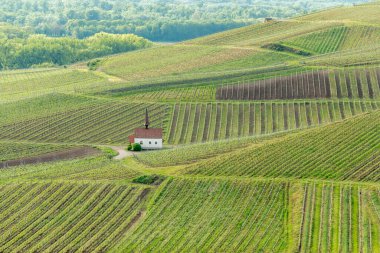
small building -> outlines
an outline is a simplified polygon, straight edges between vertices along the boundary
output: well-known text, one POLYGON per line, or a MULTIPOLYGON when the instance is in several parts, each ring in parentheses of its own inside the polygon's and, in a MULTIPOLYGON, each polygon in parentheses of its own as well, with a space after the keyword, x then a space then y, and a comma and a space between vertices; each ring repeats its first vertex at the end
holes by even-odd
POLYGON ((266 23, 274 21, 274 19, 270 17, 266 17, 264 21, 266 23))
POLYGON ((145 122, 144 126, 146 127, 144 128, 136 128, 134 134, 129 136, 129 141, 131 144, 138 143, 141 145, 142 149, 147 150, 162 149, 163 147, 163 130, 160 128, 149 128, 150 123, 149 120, 148 111, 146 108, 145 122))

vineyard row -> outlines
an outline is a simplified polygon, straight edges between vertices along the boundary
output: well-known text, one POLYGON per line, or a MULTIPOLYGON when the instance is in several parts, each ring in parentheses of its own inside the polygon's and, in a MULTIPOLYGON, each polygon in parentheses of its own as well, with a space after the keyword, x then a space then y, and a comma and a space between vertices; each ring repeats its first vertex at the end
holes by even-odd
POLYGON ((252 83, 246 82, 219 87, 216 91, 216 100, 265 100, 288 99, 339 98, 362 99, 376 99, 380 97, 380 68, 375 69, 355 70, 335 70, 314 71, 258 81, 252 83))
POLYGON ((188 166, 187 173, 211 176, 239 176, 281 178, 308 178, 328 180, 369 181, 376 182, 380 181, 379 152, 380 142, 378 135, 380 116, 379 111, 356 117, 350 120, 335 124, 302 132, 287 138, 280 138, 265 145, 236 151, 229 154, 206 160, 196 164, 188 166))
POLYGON ((122 239, 124 235, 141 216, 141 207, 149 190, 127 186, 122 186, 94 184, 56 183, 42 184, 35 183, 18 185, 10 184, 2 187, 0 215, 0 252, 7 252, 13 251, 17 252, 66 251, 105 251, 122 239))
POLYGON ((354 102, 344 101, 338 102, 312 101, 310 102, 278 103, 183 103, 174 105, 170 126, 166 140, 171 144, 177 144, 196 143, 210 141, 214 141, 239 137, 268 134, 278 132, 320 125, 337 121, 369 111, 376 110, 380 105, 375 102, 354 102))

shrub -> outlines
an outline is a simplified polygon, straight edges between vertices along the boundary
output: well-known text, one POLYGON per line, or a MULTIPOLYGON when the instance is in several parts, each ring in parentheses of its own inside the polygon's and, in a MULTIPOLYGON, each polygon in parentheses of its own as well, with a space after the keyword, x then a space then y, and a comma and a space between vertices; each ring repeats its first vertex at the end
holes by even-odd
POLYGON ((138 152, 142 150, 142 148, 140 144, 138 143, 134 143, 133 146, 133 151, 137 151, 138 152))
POLYGON ((131 151, 132 149, 132 145, 130 143, 127 148, 128 151, 131 151))
POLYGON ((265 45, 264 44, 263 48, 271 49, 272 50, 282 52, 288 52, 303 56, 309 56, 313 55, 309 52, 304 51, 280 44, 276 43, 271 44, 265 45))
POLYGON ((87 65, 89 69, 90 70, 94 71, 97 70, 98 67, 101 61, 99 59, 95 59, 90 61, 87 63, 87 65))
POLYGON ((137 178, 133 179, 133 181, 131 182, 136 183, 150 185, 158 185, 162 183, 165 179, 165 177, 160 175, 144 175, 137 178))

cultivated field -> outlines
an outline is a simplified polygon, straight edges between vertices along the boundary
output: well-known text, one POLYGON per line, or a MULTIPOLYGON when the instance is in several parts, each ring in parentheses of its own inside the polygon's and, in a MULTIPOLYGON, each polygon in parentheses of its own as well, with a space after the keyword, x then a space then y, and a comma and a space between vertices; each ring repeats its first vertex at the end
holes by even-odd
POLYGON ((350 69, 336 70, 310 71, 303 73, 298 73, 288 76, 281 76, 274 78, 253 82, 255 83, 245 82, 234 84, 226 85, 219 87, 216 92, 216 98, 220 100, 265 100, 288 99, 302 99, 330 98, 369 99, 377 99, 380 95, 380 69, 376 68, 368 69, 350 69))
POLYGON ((312 101, 280 102, 276 101, 274 102, 244 103, 225 102, 215 103, 180 103, 174 105, 170 125, 170 129, 167 133, 167 142, 171 144, 176 144, 193 143, 211 141, 256 135, 256 136, 291 130, 316 126, 338 121, 369 111, 376 110, 380 105, 377 101, 312 101))
POLYGON ((296 225, 292 227, 294 237, 290 246, 289 244, 289 251, 305 252, 376 252, 379 248, 379 221, 378 217, 379 213, 379 192, 377 187, 366 187, 351 185, 342 185, 329 183, 314 184, 297 185, 291 188, 289 194, 290 198, 298 198, 302 199, 297 205, 290 208, 290 216, 296 225))
POLYGON ((122 239, 125 232, 129 230, 141 215, 142 207, 149 193, 149 188, 140 188, 124 185, 88 183, 39 183, 7 184, 2 187, 3 197, 1 201, 0 250, 4 252, 15 251, 23 252, 28 251, 80 251, 105 251, 122 239))
POLYGON ((359 116, 341 123, 310 130, 294 135, 287 136, 272 140, 266 145, 253 146, 245 149, 232 152, 228 155, 224 155, 192 165, 188 169, 187 173, 211 176, 232 176, 282 178, 303 178, 326 179, 344 181, 371 181, 376 182, 380 181, 379 154, 380 142, 378 136, 378 132, 380 125, 380 115, 378 111, 363 116, 359 116))
POLYGON ((380 6, 378 2, 357 6, 331 9, 287 20, 276 20, 176 44, 159 45, 149 49, 100 58, 95 70, 89 70, 85 62, 62 68, 3 71, 0 76, 0 252, 343 252, 380 252, 380 61, 379 26, 380 6), (128 154, 124 160, 114 160, 115 151, 129 146, 128 136, 138 127, 143 127, 146 107, 150 116, 150 127, 163 128, 164 150, 128 154), (85 155, 62 158, 66 152, 78 153, 88 151, 85 155))
POLYGON ((42 154, 52 152, 63 150, 70 148, 70 146, 64 145, 54 145, 44 144, 26 143, 4 142, 0 142, 0 162, 5 161, 28 157, 42 154))
POLYGON ((111 144, 121 144, 128 142, 128 135, 132 134, 135 128, 143 126, 145 109, 147 107, 152 116, 151 121, 152 126, 163 127, 169 110, 167 106, 160 104, 148 104, 135 103, 137 104, 104 101, 106 102, 99 102, 95 105, 90 105, 63 112, 53 114, 39 118, 39 117, 2 126, 0 132, 0 139, 15 140, 23 140, 41 142, 66 143, 111 144))
POLYGON ((169 180, 151 207, 145 218, 118 248, 121 251, 125 250, 129 251, 140 250, 145 252, 149 251, 158 252, 162 250, 171 252, 188 251, 212 251, 216 250, 240 252, 246 252, 255 249, 270 249, 275 252, 285 248, 284 232, 286 197, 286 185, 268 182, 249 182, 241 181, 176 179, 169 180), (267 201, 266 196, 272 196, 270 201, 267 201))
POLYGON ((0 103, 6 102, 10 102, 21 99, 34 97, 52 93, 63 92, 71 93, 80 92, 84 90, 93 89, 97 87, 106 85, 110 82, 104 77, 91 72, 72 69, 56 69, 40 70, 26 70, 8 71, 0 74, 0 103))

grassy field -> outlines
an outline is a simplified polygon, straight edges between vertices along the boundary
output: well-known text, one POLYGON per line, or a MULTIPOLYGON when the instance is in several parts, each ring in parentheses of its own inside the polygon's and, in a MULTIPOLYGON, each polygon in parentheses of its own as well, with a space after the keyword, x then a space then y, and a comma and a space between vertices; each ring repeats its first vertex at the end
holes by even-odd
POLYGON ((135 52, 106 59, 101 65, 100 70, 108 74, 117 76, 127 81, 132 81, 147 79, 169 75, 176 75, 180 73, 191 71, 198 68, 204 67, 242 58, 256 53, 256 51, 234 48, 220 48, 216 47, 191 45, 176 44, 171 46, 162 46, 150 49, 135 52), (128 65, 128 69, 124 67, 128 65))
POLYGON ((70 110, 72 110, 99 102, 99 100, 94 98, 83 97, 74 95, 70 95, 59 93, 52 93, 46 95, 38 96, 34 98, 30 98, 8 103, 2 104, 0 108, 0 120, 2 125, 16 122, 22 120, 31 119, 55 113, 64 112, 70 110))
POLYGON ((205 45, 232 45, 244 47, 254 47, 266 45, 271 42, 283 40, 303 34, 314 32, 328 28, 341 25, 341 22, 318 22, 301 21, 287 20, 285 21, 275 21, 252 26, 245 27, 209 36, 191 41, 189 43, 205 45))
POLYGON ((37 69, 35 70, 27 70, 7 71, 0 74, 0 85, 1 89, 0 98, 0 103, 11 102, 26 98, 32 98, 34 97, 48 94, 61 92, 70 93, 82 92, 84 90, 92 89, 100 86, 103 87, 111 82, 108 79, 100 75, 97 75, 92 72, 84 71, 73 69, 53 69, 43 70, 37 69))
POLYGON ((338 21, 363 23, 372 25, 376 25, 380 24, 378 17, 380 13, 379 5, 378 1, 374 1, 373 3, 358 5, 351 7, 335 8, 325 11, 315 12, 317 13, 304 16, 297 18, 297 20, 308 21, 338 21))
POLYGON ((5 71, 0 73, 0 164, 80 147, 96 150, 92 155, 32 164, 21 163, 0 168, 0 252, 351 252, 379 252, 380 243, 380 85, 379 2, 357 6, 331 9, 287 20, 277 20, 220 33, 177 44, 160 45, 144 50, 101 58, 96 70, 88 70, 85 62, 63 68, 5 71), (129 135, 138 127, 143 127, 146 107, 149 111, 151 127, 163 128, 165 150, 133 153, 123 160, 112 159, 116 149, 127 147, 129 135))

